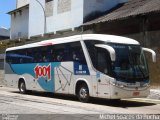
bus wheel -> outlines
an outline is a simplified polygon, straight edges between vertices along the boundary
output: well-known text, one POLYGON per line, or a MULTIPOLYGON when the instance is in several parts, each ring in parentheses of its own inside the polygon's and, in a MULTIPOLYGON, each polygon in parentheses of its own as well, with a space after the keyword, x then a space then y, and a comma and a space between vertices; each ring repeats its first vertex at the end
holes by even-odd
POLYGON ((79 89, 78 93, 78 97, 81 102, 85 102, 85 103, 89 101, 89 91, 87 85, 84 84, 80 86, 79 89))
POLYGON ((27 90, 26 91, 26 86, 24 81, 20 81, 19 85, 19 89, 20 93, 25 94, 27 90))

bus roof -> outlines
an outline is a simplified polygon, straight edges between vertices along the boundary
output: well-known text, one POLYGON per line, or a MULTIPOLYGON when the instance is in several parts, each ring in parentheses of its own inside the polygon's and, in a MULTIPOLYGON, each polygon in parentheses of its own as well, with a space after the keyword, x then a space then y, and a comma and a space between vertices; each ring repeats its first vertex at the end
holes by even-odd
POLYGON ((22 46, 12 47, 5 50, 8 51, 20 49, 30 48, 44 46, 59 44, 64 43, 74 42, 84 40, 84 41, 87 40, 97 40, 106 42, 111 43, 127 44, 138 45, 140 45, 138 41, 128 38, 119 36, 112 35, 96 34, 85 34, 81 35, 76 35, 68 37, 58 38, 47 40, 46 40, 39 42, 23 45, 22 46))

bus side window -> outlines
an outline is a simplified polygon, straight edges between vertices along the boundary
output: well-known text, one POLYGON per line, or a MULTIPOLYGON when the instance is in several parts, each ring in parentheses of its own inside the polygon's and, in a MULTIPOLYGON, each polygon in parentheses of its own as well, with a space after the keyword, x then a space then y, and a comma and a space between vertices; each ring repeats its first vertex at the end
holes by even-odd
POLYGON ((10 64, 12 63, 12 61, 11 52, 6 52, 6 62, 10 64))
POLYGON ((76 52, 74 51, 73 50, 72 55, 73 61, 78 61, 79 59, 76 52))
POLYGON ((69 53, 72 54, 72 61, 82 63, 80 64, 85 64, 86 66, 86 60, 83 52, 82 47, 80 43, 81 42, 74 42, 76 43, 71 43, 72 45, 71 44, 72 48, 72 52, 69 53))
POLYGON ((63 60, 63 52, 59 52, 59 54, 57 56, 57 60, 58 62, 62 62, 63 60))
POLYGON ((56 55, 53 48, 52 50, 51 48, 50 55, 50 62, 55 62, 56 60, 56 55))

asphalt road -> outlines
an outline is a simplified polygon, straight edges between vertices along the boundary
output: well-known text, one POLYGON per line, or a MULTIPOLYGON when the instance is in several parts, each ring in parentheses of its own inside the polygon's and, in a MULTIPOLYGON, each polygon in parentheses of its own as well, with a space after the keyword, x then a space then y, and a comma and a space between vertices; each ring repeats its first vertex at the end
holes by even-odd
MULTIPOLYGON (((16 115, 16 114, 20 115, 24 114, 28 117, 34 116, 34 118, 34 119, 40 117, 41 118, 49 119, 51 116, 55 118, 58 117, 62 119, 62 115, 66 115, 64 116, 66 120, 74 119, 74 118, 83 120, 84 119, 94 119, 92 118, 98 119, 100 114, 152 114, 160 114, 160 104, 158 104, 151 102, 140 102, 136 100, 132 101, 133 100, 123 100, 115 102, 109 100, 103 99, 92 99, 90 103, 82 103, 78 101, 76 97, 72 96, 60 95, 54 95, 49 93, 45 93, 33 92, 23 95, 19 93, 17 89, 8 88, 4 87, 0 87, 0 114, 2 114, 2 118, 7 114, 12 114, 16 115), (38 117, 35 117, 37 115, 38 117)), ((16 116, 10 116, 13 117, 18 117, 16 116)))

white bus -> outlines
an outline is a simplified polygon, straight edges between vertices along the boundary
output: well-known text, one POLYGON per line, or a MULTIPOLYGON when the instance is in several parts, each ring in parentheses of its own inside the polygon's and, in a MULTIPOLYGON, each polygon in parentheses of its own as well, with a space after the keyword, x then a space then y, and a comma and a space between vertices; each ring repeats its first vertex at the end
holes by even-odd
POLYGON ((117 36, 110 35, 92 34, 85 34, 83 35, 77 35, 69 37, 53 39, 25 45, 17 47, 8 48, 6 51, 5 62, 5 80, 8 86, 13 87, 19 88, 20 93, 25 93, 29 90, 36 91, 43 91, 55 93, 70 94, 77 95, 80 101, 84 102, 88 101, 90 97, 94 97, 112 99, 132 98, 139 97, 146 97, 149 93, 150 82, 149 77, 149 73, 144 51, 151 52, 154 63, 156 60, 156 55, 154 51, 150 49, 146 48, 142 48, 138 42, 134 40, 128 38, 117 36))

